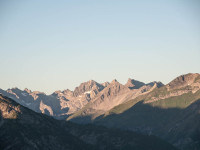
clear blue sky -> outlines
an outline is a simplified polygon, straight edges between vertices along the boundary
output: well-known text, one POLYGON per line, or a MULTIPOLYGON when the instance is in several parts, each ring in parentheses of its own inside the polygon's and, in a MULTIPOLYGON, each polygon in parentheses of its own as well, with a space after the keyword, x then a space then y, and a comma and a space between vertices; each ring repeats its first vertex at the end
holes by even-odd
POLYGON ((157 80, 167 83, 174 78, 179 75, 191 72, 200 72, 200 0, 194 0, 110 0, 59 0, 61 1, 49 0, 44 1, 38 0, 0 0, 0 88, 5 89, 14 87, 18 87, 22 89, 26 87, 32 90, 37 90, 50 93, 56 90, 62 90, 68 88, 72 90, 82 82, 92 79, 98 82, 111 81, 116 78, 120 83, 125 83, 129 77, 145 82, 157 80))

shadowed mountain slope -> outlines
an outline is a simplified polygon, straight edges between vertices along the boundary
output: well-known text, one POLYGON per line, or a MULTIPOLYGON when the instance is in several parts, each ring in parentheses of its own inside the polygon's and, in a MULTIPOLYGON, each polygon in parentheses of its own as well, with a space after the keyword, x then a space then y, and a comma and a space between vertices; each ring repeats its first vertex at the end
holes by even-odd
POLYGON ((148 94, 140 96, 125 103, 119 105, 108 111, 103 115, 95 119, 94 123, 104 125, 110 127, 117 127, 123 129, 135 131, 146 134, 151 134, 156 135, 166 140, 176 146, 182 149, 187 150, 193 150, 200 149, 200 112, 200 74, 186 74, 188 75, 181 76, 177 78, 165 86, 154 90, 148 94))
POLYGON ((125 150, 129 149, 144 150, 174 150, 177 149, 165 142, 153 136, 146 136, 132 132, 123 131, 112 129, 108 129, 104 127, 97 126, 91 125, 78 125, 68 122, 56 120, 48 116, 34 112, 31 110, 22 106, 11 99, 0 95, 0 149, 12 150, 16 149, 23 150, 23 149, 30 150, 36 150, 40 149, 49 150, 61 149, 76 150, 85 150, 94 149, 107 150, 105 149, 114 150, 125 150))

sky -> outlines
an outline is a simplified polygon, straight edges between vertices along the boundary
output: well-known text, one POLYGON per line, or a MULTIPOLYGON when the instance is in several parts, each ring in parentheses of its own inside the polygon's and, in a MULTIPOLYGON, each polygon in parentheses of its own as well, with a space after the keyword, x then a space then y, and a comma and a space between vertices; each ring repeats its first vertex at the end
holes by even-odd
POLYGON ((5 89, 15 87, 22 89, 27 88, 44 92, 49 94, 54 91, 68 89, 72 90, 81 83, 92 79, 100 83, 107 81, 111 82, 113 79, 117 79, 120 83, 125 84, 129 78, 135 79, 147 83, 153 81, 160 81, 166 84, 176 77, 183 74, 190 73, 200 73, 200 0, 92 0, 61 0, 57 1, 53 0, 0 0, 0 88, 5 89))

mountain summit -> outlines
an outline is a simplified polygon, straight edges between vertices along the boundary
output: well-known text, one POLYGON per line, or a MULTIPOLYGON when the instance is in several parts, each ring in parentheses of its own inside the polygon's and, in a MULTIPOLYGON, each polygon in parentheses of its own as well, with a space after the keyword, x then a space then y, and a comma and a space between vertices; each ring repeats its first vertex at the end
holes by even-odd
POLYGON ((82 83, 81 83, 79 87, 76 87, 73 93, 74 96, 76 97, 84 93, 87 94, 85 93, 89 94, 91 93, 93 94, 92 97, 99 93, 100 91, 104 89, 104 86, 100 84, 93 80, 90 80, 90 81, 82 83))
POLYGON ((131 89, 137 89, 145 85, 145 83, 139 81, 129 78, 126 84, 124 85, 131 89))
POLYGON ((200 79, 200 74, 198 73, 194 73, 196 74, 188 73, 190 74, 182 75, 176 78, 168 84, 168 87, 171 89, 175 89, 191 85, 195 85, 193 84, 197 82, 196 81, 200 79))

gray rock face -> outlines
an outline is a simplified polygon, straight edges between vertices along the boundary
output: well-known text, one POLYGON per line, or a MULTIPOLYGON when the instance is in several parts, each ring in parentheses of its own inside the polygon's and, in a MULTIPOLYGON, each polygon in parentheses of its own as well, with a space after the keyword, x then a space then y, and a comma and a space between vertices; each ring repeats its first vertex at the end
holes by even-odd
POLYGON ((105 82, 100 85, 103 85, 105 87, 106 87, 111 83, 107 82, 105 82))
POLYGON ((145 85, 145 83, 132 79, 129 78, 125 86, 126 86, 131 89, 137 89, 145 85))
POLYGON ((48 115, 53 116, 58 119, 65 119, 71 114, 80 109, 84 106, 93 98, 103 89, 104 89, 104 86, 92 80, 91 79, 90 81, 83 83, 78 87, 76 87, 74 91, 67 90, 61 91, 56 91, 50 95, 45 95, 47 94, 37 91, 32 91, 28 89, 21 90, 17 88, 15 88, 9 89, 5 91, 1 89, 0 88, 0 93, 1 93, 13 99, 20 104, 29 108, 37 112, 43 113, 48 115))
POLYGON ((189 85, 195 82, 194 81, 199 75, 200 77, 200 74, 196 73, 195 74, 189 73, 190 74, 182 75, 176 78, 168 84, 168 87, 172 89, 180 88, 185 86, 188 85, 189 85))
POLYGON ((76 97, 86 92, 88 94, 90 94, 92 91, 94 95, 98 94, 100 91, 104 89, 104 86, 98 83, 93 80, 90 80, 90 81, 82 83, 81 83, 79 87, 76 87, 73 93, 74 96, 76 97))
POLYGON ((118 105, 128 101, 132 99, 147 93, 151 91, 156 88, 161 87, 161 83, 159 82, 153 82, 150 84, 145 84, 141 82, 131 79, 129 79, 127 83, 124 85, 121 84, 115 79, 106 87, 93 99, 88 103, 86 107, 84 107, 69 117, 68 120, 70 120, 81 123, 88 123, 90 122, 101 115, 102 115, 107 111, 113 108, 118 105))
POLYGON ((138 95, 149 90, 154 85, 146 85, 143 83, 135 80, 131 80, 125 85, 120 84, 117 80, 113 80, 111 83, 107 82, 100 84, 93 80, 89 80, 91 81, 85 82, 80 84, 80 86, 76 87, 74 91, 70 91, 69 89, 62 91, 56 91, 50 95, 46 95, 45 93, 37 91, 32 91, 28 89, 21 90, 16 88, 9 89, 5 91, 0 88, 0 93, 13 99, 20 104, 33 110, 37 112, 46 114, 54 117, 58 119, 66 119, 69 115, 73 114, 82 108, 91 101, 94 101, 95 109, 102 111, 107 110, 119 104, 133 95, 137 96, 138 95), (142 92, 138 92, 137 88, 142 88, 138 91, 142 92), (135 89, 132 92, 131 89, 135 89))

